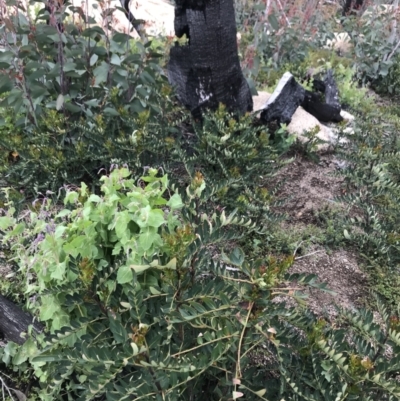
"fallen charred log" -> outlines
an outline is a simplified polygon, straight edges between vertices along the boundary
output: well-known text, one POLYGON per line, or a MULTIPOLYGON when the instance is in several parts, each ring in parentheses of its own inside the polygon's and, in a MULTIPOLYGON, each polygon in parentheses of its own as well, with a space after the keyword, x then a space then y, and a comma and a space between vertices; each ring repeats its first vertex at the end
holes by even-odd
POLYGON ((21 336, 21 334, 28 331, 28 327, 32 325, 35 332, 40 333, 44 328, 40 322, 34 321, 33 316, 25 312, 18 306, 1 295, 0 296, 0 334, 2 334, 6 340, 14 342, 21 345, 25 342, 25 338, 21 336))

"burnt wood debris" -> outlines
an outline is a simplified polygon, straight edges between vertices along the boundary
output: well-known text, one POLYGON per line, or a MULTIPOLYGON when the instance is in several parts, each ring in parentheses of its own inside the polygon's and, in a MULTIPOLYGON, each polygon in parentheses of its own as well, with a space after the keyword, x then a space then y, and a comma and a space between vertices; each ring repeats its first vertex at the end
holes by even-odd
POLYGON ((266 124, 273 122, 288 124, 291 122, 292 117, 298 106, 302 106, 306 111, 314 116, 321 122, 339 122, 344 120, 340 113, 341 109, 338 90, 333 74, 333 70, 328 70, 323 80, 313 79, 312 83, 314 91, 305 90, 295 79, 289 72, 286 72, 281 79, 276 89, 263 108, 260 117, 261 122, 266 124))
POLYGON ((333 76, 333 70, 328 70, 323 81, 316 79, 313 80, 313 86, 314 92, 306 91, 305 94, 304 99, 301 105, 308 112, 317 118, 320 122, 340 122, 344 120, 340 114, 341 110, 341 106, 339 100, 339 95, 337 86, 333 76))
POLYGON ((276 89, 267 102, 260 116, 261 123, 269 123, 274 121, 280 124, 289 124, 295 111, 304 100, 305 92, 304 88, 299 84, 296 81, 292 74, 286 72, 282 77, 276 89))
POLYGON ((21 333, 28 331, 28 327, 32 325, 35 332, 40 333, 43 329, 42 324, 34 321, 33 317, 29 314, 25 313, 22 309, 1 295, 0 296, 0 334, 2 334, 6 340, 14 342, 18 344, 23 344, 26 338, 22 337, 21 333))

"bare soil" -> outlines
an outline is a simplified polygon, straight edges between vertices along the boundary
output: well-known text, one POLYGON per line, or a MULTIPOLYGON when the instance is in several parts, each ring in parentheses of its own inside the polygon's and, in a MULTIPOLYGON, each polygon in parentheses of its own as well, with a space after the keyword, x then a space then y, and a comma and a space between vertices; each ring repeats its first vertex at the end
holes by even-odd
POLYGON ((359 269, 358 264, 357 256, 354 252, 342 249, 333 252, 329 255, 322 247, 316 247, 309 256, 301 257, 296 260, 290 271, 292 273, 303 273, 305 272, 318 275, 319 281, 327 283, 330 290, 335 291, 335 295, 315 289, 307 289, 306 292, 309 296, 308 305, 312 311, 318 314, 326 314, 331 317, 336 316, 336 311, 335 304, 346 309, 353 309, 365 306, 366 288, 367 284, 365 274, 359 269))
MULTIPOLYGON (((288 199, 284 206, 280 207, 277 211, 286 213, 288 217, 284 224, 284 230, 299 230, 299 225, 307 226, 318 223, 315 217, 321 209, 335 208, 346 213, 345 207, 335 199, 343 193, 343 183, 341 178, 334 174, 341 164, 332 154, 320 155, 320 162, 314 162, 298 156, 291 164, 287 165, 279 175, 278 180, 284 180, 285 182, 280 191, 279 195, 288 199)), ((329 250, 320 245, 316 244, 307 248, 306 253, 297 257, 288 273, 305 273, 316 274, 321 282, 328 283, 328 288, 336 292, 334 296, 316 289, 305 289, 309 296, 308 305, 311 310, 318 314, 328 314, 331 318, 336 315, 335 304, 341 307, 351 309, 365 306, 365 302, 368 295, 366 276, 359 267, 359 257, 356 250, 345 249, 329 250)))
POLYGON ((340 165, 340 161, 330 154, 320 155, 319 163, 299 157, 296 157, 294 161, 283 168, 278 177, 278 181, 283 181, 284 184, 279 193, 279 197, 287 200, 284 206, 276 210, 285 213, 289 216, 287 223, 315 223, 315 212, 324 208, 334 206, 341 207, 340 203, 334 199, 342 194, 342 179, 334 176, 334 174, 340 165))

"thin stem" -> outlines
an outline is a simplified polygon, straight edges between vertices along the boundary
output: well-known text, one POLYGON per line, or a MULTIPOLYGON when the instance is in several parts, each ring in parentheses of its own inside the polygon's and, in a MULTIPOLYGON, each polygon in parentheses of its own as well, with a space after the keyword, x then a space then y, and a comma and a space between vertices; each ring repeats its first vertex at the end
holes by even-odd
POLYGON ((298 257, 295 258, 295 260, 298 260, 312 255, 323 252, 323 250, 317 250, 319 251, 312 252, 308 254, 298 257))
POLYGON ((211 344, 218 341, 234 337, 237 337, 234 335, 230 335, 218 338, 217 338, 206 343, 204 343, 190 349, 171 355, 171 357, 176 357, 184 354, 195 350, 207 345, 211 344))
POLYGON ((1 376, 0 375, 0 379, 2 387, 2 398, 5 399, 4 388, 7 391, 11 400, 15 400, 14 399, 10 391, 11 388, 8 387, 5 383, 5 382, 1 376))
MULTIPOLYGON (((241 357, 241 349, 244 336, 250 316, 251 313, 253 309, 254 303, 254 301, 252 301, 249 306, 248 311, 242 332, 240 338, 238 347, 237 360, 236 374, 236 378, 242 378, 240 361, 241 357)), ((235 383, 235 390, 236 392, 236 387, 237 385, 235 383)))
POLYGON ((232 281, 245 283, 253 285, 254 283, 251 281, 242 279, 238 279, 230 277, 224 276, 224 279, 232 281))

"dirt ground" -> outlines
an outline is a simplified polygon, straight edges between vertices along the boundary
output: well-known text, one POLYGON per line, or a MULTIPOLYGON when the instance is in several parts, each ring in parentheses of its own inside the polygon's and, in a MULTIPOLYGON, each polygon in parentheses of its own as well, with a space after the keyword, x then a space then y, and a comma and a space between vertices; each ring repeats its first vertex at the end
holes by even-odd
MULTIPOLYGON (((316 212, 328 207, 343 208, 343 213, 347 212, 342 205, 334 199, 341 194, 343 190, 342 179, 334 175, 335 171, 341 166, 341 162, 330 154, 321 155, 318 163, 298 157, 290 164, 283 169, 278 178, 286 181, 280 192, 280 196, 288 199, 285 205, 278 210, 285 213, 289 216, 284 225, 284 230, 298 229, 299 225, 305 225, 316 224, 316 212)), ((317 314, 327 314, 332 317, 336 314, 335 304, 345 308, 353 309, 362 306, 368 294, 365 274, 360 269, 358 263, 358 257, 355 251, 340 249, 331 251, 317 244, 308 248, 305 255, 299 255, 288 273, 308 273, 315 274, 319 277, 319 281, 327 283, 329 288, 335 292, 334 296, 316 289, 306 290, 309 296, 308 303, 310 308, 317 314)))
POLYGON ((340 208, 340 204, 334 199, 342 194, 342 180, 333 175, 342 163, 331 154, 320 155, 319 163, 305 159, 300 156, 295 156, 295 160, 291 163, 284 167, 278 176, 278 181, 283 181, 284 184, 279 193, 280 198, 286 199, 285 205, 276 211, 286 213, 289 217, 287 223, 302 223, 306 224, 315 222, 315 212, 327 206, 335 205, 340 208))

